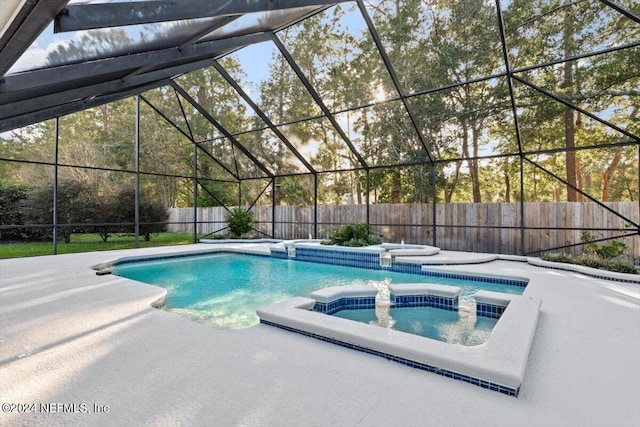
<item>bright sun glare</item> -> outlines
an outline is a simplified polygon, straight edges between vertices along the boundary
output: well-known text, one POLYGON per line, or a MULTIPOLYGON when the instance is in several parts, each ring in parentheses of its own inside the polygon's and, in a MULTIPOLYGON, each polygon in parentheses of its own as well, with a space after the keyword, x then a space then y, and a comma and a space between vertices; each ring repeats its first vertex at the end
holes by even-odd
POLYGON ((386 95, 383 87, 380 83, 375 89, 373 92, 373 97, 375 102, 381 102, 385 100, 386 99, 386 95))

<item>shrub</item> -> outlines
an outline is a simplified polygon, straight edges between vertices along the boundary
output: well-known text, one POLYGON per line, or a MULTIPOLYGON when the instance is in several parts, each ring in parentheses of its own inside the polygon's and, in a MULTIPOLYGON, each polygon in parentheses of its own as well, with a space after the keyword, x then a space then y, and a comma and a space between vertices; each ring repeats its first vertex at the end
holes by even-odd
MULTIPOLYGON (((106 242, 108 238, 115 234, 121 234, 130 235, 134 233, 135 213, 135 189, 131 187, 125 187, 116 192, 101 198, 98 202, 99 209, 92 222, 111 224, 106 226, 97 226, 94 231, 106 242)), ((157 234, 167 230, 168 211, 164 205, 160 202, 141 196, 139 202, 139 234, 146 241, 150 241, 152 234, 157 234)))
POLYGON ((247 211, 239 207, 237 207, 230 210, 227 217, 227 221, 229 229, 229 233, 232 238, 240 238, 243 234, 247 233, 252 230, 255 221, 253 212, 247 211))
MULTIPOLYGON (((69 244, 72 233, 96 233, 106 242, 109 237, 115 234, 132 234, 134 230, 135 214, 135 191, 133 187, 124 187, 100 197, 95 189, 75 180, 65 180, 58 183, 57 198, 58 236, 69 244), (98 223, 110 224, 105 226, 92 226, 98 223)), ((53 224, 53 184, 35 188, 19 184, 10 184, 0 181, 0 225, 21 224, 53 224)), ((168 211, 162 203, 141 195, 139 208, 140 218, 139 233, 147 242, 153 235, 167 230, 168 211)), ((40 228, 0 230, 0 239, 27 239, 50 240, 52 236, 52 227, 38 227, 40 228)))
POLYGON ((329 245, 335 245, 353 247, 359 247, 378 244, 381 244, 381 239, 377 236, 372 235, 368 224, 361 223, 353 225, 345 225, 333 231, 328 240, 323 240, 320 244, 329 245))
POLYGON ((584 253, 575 257, 573 263, 593 268, 600 269, 605 267, 605 262, 600 258, 596 256, 589 254, 584 254, 584 253))
POLYGON ((616 272, 632 274, 638 274, 638 270, 637 270, 635 265, 631 262, 622 260, 610 260, 608 263, 608 270, 616 272))
POLYGON ((586 246, 585 252, 592 255, 597 256, 603 259, 609 259, 618 257, 624 254, 627 246, 624 242, 613 240, 610 244, 600 245, 594 242, 589 242, 596 239, 596 237, 587 231, 583 231, 581 235, 581 240, 583 243, 590 243, 586 246))
MULTIPOLYGON (((81 183, 69 180, 59 182, 57 196, 57 202, 58 236, 66 243, 70 243, 71 233, 83 233, 91 231, 88 227, 83 225, 93 222, 95 216, 98 211, 98 207, 94 194, 81 183), (72 226, 64 226, 64 224, 76 224, 72 226)), ((52 224, 53 218, 53 183, 31 191, 24 205, 25 216, 27 221, 34 224, 52 224)), ((31 232, 28 238, 35 239, 47 240, 52 238, 52 228, 40 228, 31 232)))
MULTIPOLYGON (((22 184, 7 182, 0 180, 0 225, 14 225, 27 223, 25 222, 24 206, 28 196, 29 186, 22 184)), ((26 238, 24 229, 0 229, 0 240, 14 240, 26 238)))
POLYGON ((569 254, 563 253, 545 253, 541 255, 541 259, 552 262, 571 263, 572 263, 573 259, 572 258, 569 254))
POLYGON ((145 241, 150 241, 151 233, 156 235, 162 232, 166 232, 168 228, 167 222, 170 214, 164 204, 158 201, 150 200, 146 198, 142 198, 140 201, 140 217, 139 234, 143 237, 145 241))
POLYGON ((597 255, 604 259, 608 259, 615 258, 624 254, 625 250, 628 247, 625 243, 617 241, 613 241, 608 245, 603 245, 597 248, 596 251, 597 255))
POLYGON ((585 252, 577 256, 573 256, 563 253, 548 253, 542 254, 541 259, 548 261, 573 264, 586 266, 588 267, 629 274, 640 274, 636 267, 632 262, 607 258, 602 258, 596 253, 585 252))

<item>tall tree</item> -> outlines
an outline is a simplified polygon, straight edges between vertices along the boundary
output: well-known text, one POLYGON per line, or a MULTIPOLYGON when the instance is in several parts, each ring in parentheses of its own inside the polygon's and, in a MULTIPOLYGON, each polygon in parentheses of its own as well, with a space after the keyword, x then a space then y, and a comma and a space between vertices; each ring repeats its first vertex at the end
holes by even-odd
MULTIPOLYGON (((567 106, 564 109, 564 132, 565 146, 567 150, 566 155, 567 201, 572 202, 578 201, 578 192, 574 189, 578 187, 577 180, 577 172, 579 168, 579 163, 575 151, 575 119, 574 110, 567 106)), ((563 22, 562 26, 563 30, 562 37, 563 42, 564 58, 570 58, 574 53, 574 17, 572 8, 569 4, 565 9, 563 22)), ((566 90, 568 95, 571 96, 574 90, 573 63, 570 61, 566 61, 563 66, 563 85, 566 90)))

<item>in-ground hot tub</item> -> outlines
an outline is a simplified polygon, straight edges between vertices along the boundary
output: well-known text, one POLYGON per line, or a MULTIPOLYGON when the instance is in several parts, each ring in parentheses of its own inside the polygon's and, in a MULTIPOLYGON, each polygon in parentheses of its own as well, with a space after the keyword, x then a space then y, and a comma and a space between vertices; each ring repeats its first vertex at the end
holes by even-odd
MULTIPOLYGON (((485 344, 466 346, 444 342, 416 335, 329 315, 344 309, 370 309, 375 306, 375 296, 377 289, 369 290, 365 287, 354 287, 330 288, 314 292, 310 298, 298 297, 256 310, 262 324, 274 326, 353 349, 382 357, 412 367, 428 371, 512 396, 517 396, 524 377, 529 352, 536 328, 541 301, 535 298, 479 290, 475 295, 477 316, 499 318, 485 344)), ((454 290, 427 284, 399 284, 389 289, 395 304, 411 307, 436 305, 457 310, 457 295, 454 290), (443 292, 449 295, 436 295, 443 292)))
POLYGON ((486 342, 498 319, 476 315, 476 310, 465 305, 459 306, 458 299, 461 291, 460 287, 434 284, 416 283, 414 284, 389 284, 387 288, 375 288, 371 286, 331 287, 313 292, 310 297, 317 301, 314 310, 346 319, 396 330, 446 342, 463 345, 478 345, 486 342))

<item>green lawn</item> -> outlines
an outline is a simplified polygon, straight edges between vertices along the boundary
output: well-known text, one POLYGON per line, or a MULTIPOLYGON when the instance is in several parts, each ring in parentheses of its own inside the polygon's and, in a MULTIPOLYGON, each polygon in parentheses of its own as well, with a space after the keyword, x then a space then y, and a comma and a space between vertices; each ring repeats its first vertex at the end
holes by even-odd
MULTIPOLYGON (((71 243, 58 242, 58 253, 60 254, 135 248, 134 236, 113 236, 109 238, 107 242, 103 242, 99 236, 95 234, 75 234, 71 236, 71 243)), ((18 243, 0 243, 0 259, 45 255, 49 255, 53 254, 53 246, 52 242, 23 242, 18 243)), ((141 236, 139 240, 139 247, 151 247, 173 245, 188 244, 193 243, 193 234, 187 233, 161 233, 156 235, 151 235, 151 240, 147 242, 141 236)))

